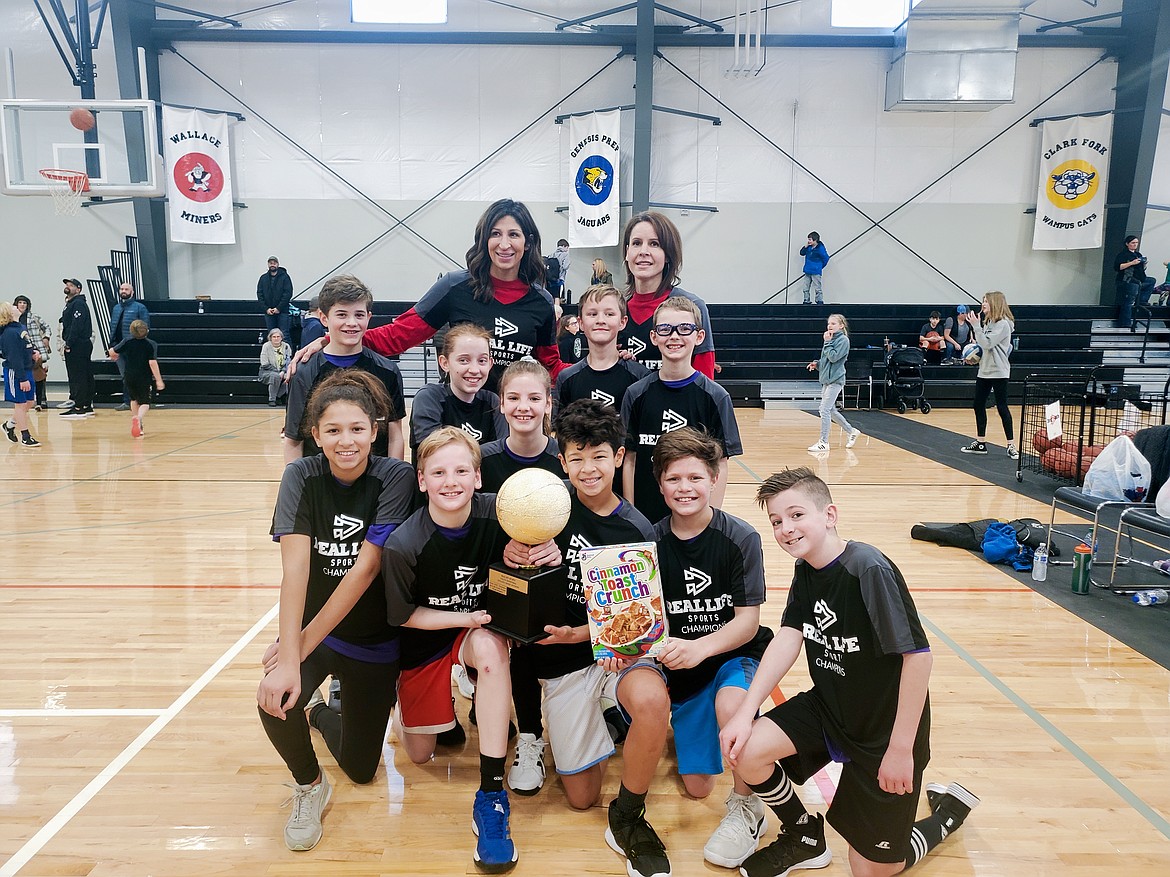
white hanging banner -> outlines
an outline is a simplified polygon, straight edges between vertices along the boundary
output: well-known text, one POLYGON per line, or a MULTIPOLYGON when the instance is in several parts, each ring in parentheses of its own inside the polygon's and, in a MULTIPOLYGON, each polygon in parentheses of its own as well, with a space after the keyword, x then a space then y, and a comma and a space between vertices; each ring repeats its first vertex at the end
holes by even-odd
POLYGON ((619 158, 620 110, 581 115, 569 118, 569 206, 570 228, 566 236, 571 247, 600 247, 617 245, 619 233, 619 158))
POLYGON ((1112 115, 1103 115, 1042 122, 1041 127, 1041 154, 1033 246, 1033 250, 1064 250, 1097 248, 1101 246, 1104 225, 1107 170, 1110 158, 1112 115))
POLYGON ((216 244, 235 244, 235 237, 227 115, 164 106, 162 115, 170 236, 173 242, 216 244))

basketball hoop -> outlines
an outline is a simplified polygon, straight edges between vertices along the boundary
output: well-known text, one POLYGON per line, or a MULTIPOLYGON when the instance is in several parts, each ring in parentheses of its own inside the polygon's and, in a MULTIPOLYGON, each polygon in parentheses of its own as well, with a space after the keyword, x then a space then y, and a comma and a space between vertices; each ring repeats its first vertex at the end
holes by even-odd
POLYGON ((52 168, 40 169, 40 173, 46 181, 48 190, 53 199, 56 216, 76 216, 79 212, 83 193, 89 192, 89 176, 85 172, 52 168))

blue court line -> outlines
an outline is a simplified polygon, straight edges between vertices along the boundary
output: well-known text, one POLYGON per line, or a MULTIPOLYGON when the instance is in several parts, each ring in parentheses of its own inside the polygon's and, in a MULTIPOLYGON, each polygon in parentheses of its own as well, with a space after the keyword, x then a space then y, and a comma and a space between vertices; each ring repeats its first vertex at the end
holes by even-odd
POLYGON ((1128 804, 1136 810, 1155 828, 1170 840, 1170 823, 1148 805, 1120 780, 1015 692, 979 661, 926 617, 919 615, 925 626, 1007 699, 1122 798, 1128 804))
POLYGON ((99 481, 113 475, 176 453, 188 450, 210 442, 232 437, 238 432, 271 423, 271 418, 251 424, 183 446, 159 453, 114 469, 85 478, 75 480, 56 488, 29 495, 21 499, 17 499, 7 503, 0 503, 0 509, 72 488, 80 484, 99 481))
MULTIPOLYGON (((1058 745, 1071 754, 1168 839, 1170 839, 1170 822, 1146 803, 1124 783, 1063 732, 940 628, 920 613, 921 622, 936 637, 945 644, 969 666, 982 676, 987 682, 1053 739, 1058 745)), ((763 481, 737 458, 736 463, 759 482, 763 481)))

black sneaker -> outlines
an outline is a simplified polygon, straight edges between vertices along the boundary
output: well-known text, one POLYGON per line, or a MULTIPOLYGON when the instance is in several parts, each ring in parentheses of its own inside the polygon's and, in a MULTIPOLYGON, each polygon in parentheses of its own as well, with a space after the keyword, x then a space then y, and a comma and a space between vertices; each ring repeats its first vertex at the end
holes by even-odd
POLYGON ((784 827, 775 841, 748 857, 740 868, 740 874, 746 877, 785 877, 795 869, 816 869, 825 867, 832 861, 832 854, 825 841, 824 816, 820 814, 809 814, 790 829, 784 827))
POLYGON ((941 819, 945 837, 959 828, 971 811, 980 803, 980 799, 957 782, 951 782, 932 806, 932 812, 941 819))
MULTIPOLYGON (((508 730, 508 740, 511 741, 517 736, 518 730, 516 725, 513 721, 509 721, 508 730)), ((469 723, 474 727, 478 727, 474 701, 469 711, 469 723)))
POLYGON ((970 444, 961 448, 961 452, 969 454, 976 454, 985 455, 988 453, 985 443, 977 440, 970 444))
MULTIPOLYGON (((466 732, 456 717, 454 727, 444 731, 438 732, 436 736, 436 742, 438 745, 451 746, 458 746, 463 745, 466 741, 466 732)), ((451 698, 454 706, 454 697, 451 698)))
POLYGON ((15 429, 15 425, 13 421, 8 421, 4 423, 4 430, 10 442, 14 443, 18 443, 18 437, 15 429))
POLYGON ((21 443, 23 446, 33 448, 40 447, 42 444, 30 435, 21 435, 21 443))
POLYGON ((341 711, 341 684, 340 680, 336 678, 332 678, 328 690, 328 694, 326 701, 329 708, 338 713, 341 711))
POLYGON ((608 810, 609 825, 605 834, 606 843, 615 851, 625 856, 627 860, 627 873, 633 877, 670 877, 671 869, 664 845, 650 824, 646 821, 644 807, 632 818, 623 814, 619 808, 611 804, 608 810))
POLYGON ((937 810, 938 804, 941 799, 946 793, 946 786, 940 783, 928 783, 925 787, 925 794, 929 808, 932 814, 937 810))

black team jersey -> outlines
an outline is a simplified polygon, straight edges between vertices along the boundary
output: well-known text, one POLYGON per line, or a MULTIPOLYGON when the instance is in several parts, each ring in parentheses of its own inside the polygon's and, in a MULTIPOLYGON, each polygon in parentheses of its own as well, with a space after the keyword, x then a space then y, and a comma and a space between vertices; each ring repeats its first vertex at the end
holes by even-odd
POLYGON ((669 512, 653 474, 652 453, 659 439, 663 434, 688 426, 706 433, 722 444, 725 457, 740 455, 743 451, 732 402, 726 390, 700 373, 695 371, 689 378, 678 382, 662 381, 658 374, 652 374, 633 385, 627 392, 621 412, 627 431, 626 441, 627 453, 635 455, 635 505, 650 521, 658 521, 669 512))
POLYGON ((483 491, 495 493, 508 477, 525 468, 538 468, 547 470, 560 478, 564 478, 564 470, 558 459, 558 446, 555 440, 548 438, 545 450, 535 458, 528 458, 515 455, 506 445, 506 439, 502 438, 494 442, 481 446, 481 475, 483 491))
MULTIPOLYGON (((651 370, 659 370, 662 362, 660 350, 652 344, 651 337, 654 321, 652 312, 640 323, 636 322, 636 313, 630 312, 626 327, 619 332, 618 343, 620 349, 630 352, 639 363, 651 370)), ((707 306, 700 298, 679 287, 675 287, 660 297, 662 301, 675 296, 683 297, 693 302, 699 307, 701 327, 705 332, 704 341, 694 349, 696 354, 708 353, 714 350, 714 338, 707 306)))
MULTIPOLYGON (((432 520, 427 506, 419 509, 390 535, 383 548, 382 569, 387 617, 391 625, 403 625, 417 606, 441 611, 470 612, 479 609, 480 596, 485 587, 490 564, 501 560, 508 540, 496 518, 494 493, 473 495, 469 518, 464 526, 456 530, 441 528, 432 520)), ((402 628, 400 668, 407 669, 425 665, 446 651, 455 640, 460 629, 426 630, 402 628)))
MULTIPOLYGON (((407 519, 413 500, 415 477, 412 468, 400 460, 371 456, 365 472, 349 487, 336 481, 323 454, 294 460, 284 469, 270 532, 276 538, 294 533, 311 537, 310 567, 302 627, 316 616, 355 561, 362 543, 367 537, 377 545, 386 538, 387 529, 407 519)), ((393 641, 399 633, 387 620, 385 590, 378 576, 327 638, 361 646, 374 646, 393 641)))
POLYGON ((508 432, 507 423, 499 409, 499 400, 496 394, 485 389, 478 390, 471 402, 465 402, 457 397, 448 384, 427 384, 418 391, 412 402, 411 410, 409 443, 413 459, 418 446, 432 433, 441 427, 452 426, 462 430, 478 444, 489 443, 506 436, 508 432))
MULTIPOLYGON (((734 619, 736 607, 760 606, 766 601, 761 540, 757 531, 747 523, 718 509, 713 509, 713 517, 706 529, 694 539, 684 541, 672 534, 669 517, 655 525, 669 636, 694 641, 721 628, 734 619)), ((773 635, 771 629, 759 627, 754 637, 739 648, 710 657, 691 669, 666 670, 672 702, 679 703, 688 699, 712 681, 723 664, 735 657, 761 658, 773 635)))
POLYGON ((436 331, 447 324, 470 323, 481 326, 492 334, 491 351, 494 363, 487 388, 495 391, 501 375, 508 365, 527 356, 536 358, 536 347, 556 347, 556 319, 551 295, 541 287, 532 285, 520 300, 506 305, 496 300, 485 302, 475 300, 467 269, 448 273, 439 279, 414 307, 415 313, 436 331))
MULTIPOLYGON (((398 421, 405 417, 405 407, 402 378, 397 365, 393 361, 364 348, 351 365, 336 365, 330 358, 345 362, 353 357, 334 357, 319 351, 305 363, 298 367, 289 384, 285 426, 285 437, 303 442, 302 455, 307 457, 319 453, 320 449, 312 438, 310 425, 303 423, 307 402, 314 387, 329 374, 339 368, 356 368, 372 374, 382 382, 391 400, 391 420, 398 421)), ((372 446, 372 453, 388 457, 388 424, 379 421, 377 435, 372 446)))
MULTIPOLYGON (((583 549, 651 541, 656 541, 654 530, 646 518, 624 499, 613 512, 606 516, 598 515, 587 508, 578 498, 575 490, 571 490, 571 507, 569 520, 555 541, 561 550, 568 569, 568 591, 566 595, 565 624, 575 627, 587 624, 585 596, 582 586, 579 556, 583 549)), ((540 678, 556 678, 583 668, 595 662, 592 647, 588 640, 582 643, 551 645, 534 645, 529 649, 538 659, 537 673, 540 678)))
MULTIPOLYGON (((897 708, 904 654, 929 649, 929 644, 905 580, 896 566, 872 545, 851 541, 836 560, 820 571, 800 559, 796 562, 791 591, 780 624, 802 633, 808 669, 830 738, 848 756, 875 774, 886 751, 897 708)), ((929 698, 918 727, 914 753, 917 770, 929 760, 929 698)))
POLYGON ((595 399, 609 406, 619 413, 627 390, 638 381, 650 374, 650 370, 636 361, 620 359, 608 369, 594 370, 585 359, 558 373, 554 396, 559 411, 575 401, 582 399, 595 399))

